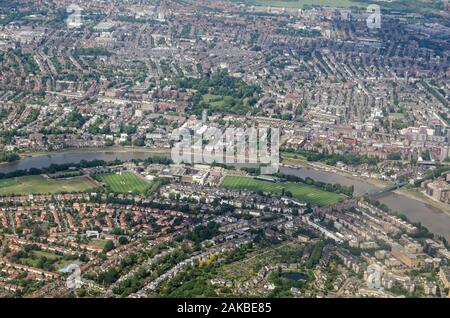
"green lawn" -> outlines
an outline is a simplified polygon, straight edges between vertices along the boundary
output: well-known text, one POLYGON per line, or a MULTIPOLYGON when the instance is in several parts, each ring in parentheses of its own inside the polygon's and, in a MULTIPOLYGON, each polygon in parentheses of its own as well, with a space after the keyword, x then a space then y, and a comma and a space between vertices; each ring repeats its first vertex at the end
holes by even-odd
POLYGON ((401 113, 390 113, 389 115, 389 119, 396 120, 403 120, 405 119, 405 115, 401 113))
POLYGON ((51 271, 55 271, 59 269, 63 268, 74 261, 77 257, 66 255, 59 255, 52 251, 46 250, 33 250, 27 253, 29 257, 21 258, 16 262, 26 265, 51 271), (45 261, 46 265, 43 265, 45 261))
POLYGON ((205 94, 202 99, 202 104, 207 105, 209 109, 214 110, 223 110, 221 109, 232 107, 232 104, 234 100, 234 98, 230 96, 223 96, 219 95, 205 94))
POLYGON ((39 259, 27 258, 23 258, 18 262, 24 265, 33 267, 37 268, 38 266, 39 259))
POLYGON ((296 159, 302 160, 306 160, 307 159, 303 156, 299 154, 289 152, 285 151, 282 151, 281 153, 282 157, 296 159))
POLYGON ((50 251, 37 250, 33 250, 29 252, 29 257, 23 258, 21 258, 19 262, 25 265, 31 266, 34 267, 39 267, 39 259, 43 257, 56 262, 62 259, 62 256, 56 255, 54 252, 50 251))
POLYGON ((37 250, 38 251, 33 251, 33 254, 37 257, 47 257, 45 258, 53 260, 55 259, 59 259, 62 257, 58 255, 51 251, 37 250))
POLYGON ((95 239, 91 241, 90 241, 88 245, 93 246, 93 247, 103 249, 105 247, 107 240, 99 239, 95 239))
POLYGON ((84 177, 77 177, 65 179, 47 179, 40 175, 38 176, 27 176, 0 180, 0 195, 18 195, 41 194, 52 194, 66 192, 82 192, 97 188, 94 184, 84 177))
POLYGON ((120 193, 135 193, 144 194, 147 190, 147 189, 151 188, 154 182, 151 182, 131 172, 124 172, 121 174, 107 174, 95 176, 99 181, 105 184, 108 189, 113 192, 120 193))
POLYGON ((305 184, 288 182, 277 183, 265 181, 257 180, 250 177, 227 176, 222 179, 221 186, 230 189, 244 189, 255 192, 260 191, 273 193, 274 195, 281 196, 283 188, 292 193, 294 199, 315 205, 324 206, 334 204, 346 198, 345 195, 327 192, 316 187, 305 184))

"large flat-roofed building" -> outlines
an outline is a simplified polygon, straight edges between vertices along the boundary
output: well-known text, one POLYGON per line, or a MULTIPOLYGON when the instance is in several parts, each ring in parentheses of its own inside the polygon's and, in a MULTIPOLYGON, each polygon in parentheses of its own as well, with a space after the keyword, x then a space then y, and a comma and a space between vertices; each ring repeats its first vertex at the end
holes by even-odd
POLYGON ((398 244, 393 244, 391 254, 405 265, 412 268, 415 268, 420 266, 420 262, 415 254, 409 253, 400 245, 398 244))
POLYGON ((443 180, 439 180, 434 182, 428 183, 426 187, 426 191, 427 195, 438 201, 444 202, 445 203, 450 204, 450 184, 443 180))

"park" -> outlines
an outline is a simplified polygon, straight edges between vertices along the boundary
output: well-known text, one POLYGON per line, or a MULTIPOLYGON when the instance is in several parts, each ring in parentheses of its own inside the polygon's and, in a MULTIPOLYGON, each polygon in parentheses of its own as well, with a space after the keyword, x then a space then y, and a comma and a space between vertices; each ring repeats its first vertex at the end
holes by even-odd
POLYGON ((294 199, 318 206, 328 206, 339 202, 345 199, 345 195, 328 192, 307 184, 288 182, 273 182, 258 180, 250 177, 230 176, 225 176, 221 183, 222 187, 230 189, 239 189, 257 192, 261 191, 270 193, 276 196, 281 196, 290 193, 294 199))

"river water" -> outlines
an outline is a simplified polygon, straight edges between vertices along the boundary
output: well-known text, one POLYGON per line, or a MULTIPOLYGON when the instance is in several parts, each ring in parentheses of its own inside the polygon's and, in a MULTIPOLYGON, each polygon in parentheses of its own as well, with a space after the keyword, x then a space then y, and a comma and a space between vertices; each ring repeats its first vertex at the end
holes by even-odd
POLYGON ((133 159, 143 159, 154 156, 168 156, 165 154, 160 154, 141 152, 129 152, 107 151, 90 152, 88 151, 85 152, 81 151, 79 152, 60 152, 50 153, 46 155, 30 157, 10 163, 0 164, 0 172, 5 173, 20 170, 24 170, 32 168, 41 168, 49 166, 51 164, 78 163, 83 160, 89 161, 94 160, 99 160, 112 161, 116 159, 127 161, 133 159))
MULTIPOLYGON (((154 156, 167 156, 165 152, 159 153, 142 152, 100 151, 94 151, 90 152, 84 151, 70 151, 72 152, 50 153, 46 155, 31 157, 12 163, 0 164, 0 172, 6 173, 17 170, 46 167, 53 163, 55 164, 70 163, 77 163, 84 159, 88 161, 96 159, 99 160, 111 161, 117 159, 124 161, 134 159, 143 159, 154 156)), ((412 199, 404 195, 394 193, 390 193, 378 199, 393 210, 403 214, 409 218, 412 222, 420 222, 434 233, 443 236, 450 241, 450 216, 439 210, 418 200, 412 199)), ((306 168, 295 168, 281 167, 281 173, 295 175, 304 178, 309 177, 316 180, 328 183, 337 183, 348 186, 353 185, 355 189, 355 194, 359 195, 379 189, 379 187, 368 182, 363 179, 358 179, 333 172, 306 168)))

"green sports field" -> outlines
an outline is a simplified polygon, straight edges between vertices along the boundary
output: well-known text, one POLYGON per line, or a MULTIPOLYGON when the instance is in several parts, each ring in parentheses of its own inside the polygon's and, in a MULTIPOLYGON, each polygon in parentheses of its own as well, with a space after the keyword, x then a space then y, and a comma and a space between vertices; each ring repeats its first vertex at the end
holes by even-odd
POLYGON ((19 195, 42 194, 51 194, 67 192, 67 193, 74 192, 82 192, 97 188, 97 186, 91 181, 85 177, 77 177, 65 179, 48 179, 40 175, 38 176, 27 176, 0 180, 0 195, 19 195))
POLYGON ((120 193, 133 193, 144 194, 147 190, 147 189, 151 188, 154 182, 149 181, 131 172, 124 172, 121 174, 108 174, 100 175, 96 176, 96 179, 105 184, 108 189, 113 192, 120 193))
POLYGON ((230 176, 225 176, 222 181, 221 186, 230 189, 244 189, 256 192, 260 191, 273 193, 274 195, 281 196, 283 188, 292 193, 294 199, 315 205, 322 206, 332 205, 346 198, 344 195, 324 191, 316 187, 300 183, 285 182, 279 183, 257 180, 250 177, 230 176))

